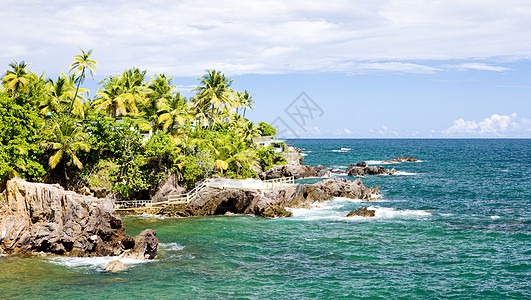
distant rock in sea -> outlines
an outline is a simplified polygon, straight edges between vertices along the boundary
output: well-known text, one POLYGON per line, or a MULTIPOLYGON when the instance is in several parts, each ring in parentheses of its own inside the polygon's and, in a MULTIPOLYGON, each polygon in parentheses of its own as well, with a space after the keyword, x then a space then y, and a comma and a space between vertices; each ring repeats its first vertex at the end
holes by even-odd
POLYGON ((297 165, 289 164, 287 165, 282 165, 276 166, 260 174, 259 175, 262 180, 276 179, 284 177, 294 177, 295 179, 311 177, 325 177, 330 175, 330 169, 321 165, 315 167, 311 167, 307 165, 297 165))
POLYGON ((393 163, 410 162, 418 162, 418 159, 413 157, 402 156, 404 157, 399 157, 387 160, 382 161, 382 163, 393 163))
POLYGON ((123 256, 145 259, 155 258, 158 247, 158 241, 155 230, 145 230, 134 239, 126 234, 120 216, 115 213, 111 200, 81 195, 71 191, 67 191, 58 185, 52 185, 40 183, 31 183, 19 178, 15 178, 7 182, 5 190, 0 193, 0 254, 30 254, 38 252, 44 252, 74 256, 123 256))
POLYGON ((367 166, 366 162, 359 162, 355 165, 351 164, 347 168, 346 172, 348 176, 354 176, 377 175, 392 175, 396 173, 396 171, 394 168, 390 170, 385 168, 381 166, 367 166))

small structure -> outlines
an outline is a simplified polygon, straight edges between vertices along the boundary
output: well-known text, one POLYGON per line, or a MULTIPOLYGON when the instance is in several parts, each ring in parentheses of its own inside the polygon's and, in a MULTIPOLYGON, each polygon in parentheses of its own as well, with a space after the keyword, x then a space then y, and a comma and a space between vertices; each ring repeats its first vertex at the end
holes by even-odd
POLYGON ((270 146, 274 148, 274 152, 280 153, 285 151, 284 150, 285 140, 276 139, 275 137, 271 136, 263 136, 255 138, 252 140, 258 145, 264 147, 268 147, 270 146))

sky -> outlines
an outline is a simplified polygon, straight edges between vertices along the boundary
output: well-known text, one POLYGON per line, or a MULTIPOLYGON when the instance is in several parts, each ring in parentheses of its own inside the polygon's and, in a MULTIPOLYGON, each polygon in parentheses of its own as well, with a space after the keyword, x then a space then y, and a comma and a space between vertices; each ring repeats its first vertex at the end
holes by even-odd
POLYGON ((423 0, 235 1, 171 0, 77 1, 52 1, 0 0, 0 70, 6 70, 13 60, 28 62, 30 70, 51 78, 68 71, 73 56, 80 53, 79 47, 85 50, 95 49, 91 57, 98 62, 96 78, 88 78, 84 84, 94 95, 102 79, 132 67, 146 69, 149 75, 161 73, 174 77, 174 83, 185 96, 193 96, 192 89, 207 69, 220 70, 234 80, 233 87, 239 91, 248 90, 257 106, 245 115, 254 122, 264 121, 273 124, 283 137, 394 138, 491 138, 531 137, 531 0, 423 0))

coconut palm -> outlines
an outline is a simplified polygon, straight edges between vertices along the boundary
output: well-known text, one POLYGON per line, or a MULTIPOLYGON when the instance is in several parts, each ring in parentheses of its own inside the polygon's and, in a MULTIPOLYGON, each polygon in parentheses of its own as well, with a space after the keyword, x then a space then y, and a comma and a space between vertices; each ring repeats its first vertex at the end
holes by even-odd
POLYGON ((248 121, 241 127, 237 128, 236 133, 237 131, 237 135, 241 137, 241 141, 250 142, 251 142, 254 137, 258 137, 261 133, 257 126, 253 125, 253 123, 248 121))
POLYGON ((186 99, 181 96, 180 93, 176 93, 174 97, 164 101, 160 106, 158 111, 160 114, 158 118, 158 123, 162 125, 162 130, 170 132, 174 136, 176 136, 179 128, 184 128, 187 121, 190 122, 189 105, 186 99))
POLYGON ((119 101, 125 103, 126 105, 127 112, 134 114, 138 114, 138 105, 144 103, 146 93, 149 92, 145 86, 144 81, 146 71, 141 71, 137 68, 133 68, 128 70, 124 71, 118 81, 120 94, 118 95, 119 101))
POLYGON ((78 94, 80 84, 83 82, 86 77, 85 73, 86 73, 87 69, 90 73, 93 79, 96 72, 96 68, 97 62, 93 60, 89 59, 94 49, 91 49, 87 52, 80 48, 82 54, 74 56, 74 61, 70 67, 70 72, 74 71, 75 72, 81 72, 81 75, 77 79, 77 86, 69 111, 69 116, 72 110, 78 94))
POLYGON ((252 96, 247 92, 249 91, 244 91, 243 93, 239 93, 239 101, 244 109, 243 116, 245 119, 246 110, 247 108, 252 109, 254 106, 255 108, 254 103, 256 103, 252 100, 252 96))
POLYGON ((28 65, 23 61, 19 63, 15 62, 8 64, 13 70, 6 70, 4 78, 3 76, 2 82, 6 87, 6 91, 11 91, 12 95, 12 99, 14 100, 18 92, 21 91, 28 93, 29 91, 29 83, 31 78, 31 74, 27 72, 26 68, 28 65))
POLYGON ((124 115, 128 112, 126 108, 127 104, 124 98, 119 96, 122 94, 122 89, 119 78, 114 76, 112 76, 104 79, 100 84, 104 84, 104 87, 99 89, 96 95, 97 98, 93 101, 95 102, 96 110, 105 110, 107 114, 111 117, 116 119, 120 115, 124 115))
POLYGON ((89 144, 87 141, 88 137, 87 136, 76 123, 70 120, 60 120, 60 122, 55 124, 49 134, 47 141, 43 144, 43 148, 48 149, 55 150, 55 151, 48 161, 49 165, 54 170, 62 160, 64 171, 65 179, 68 180, 67 170, 67 165, 74 164, 78 169, 82 169, 83 165, 75 153, 80 150, 89 152, 90 148, 89 144))
POLYGON ((154 130, 157 129, 158 121, 158 112, 162 103, 171 99, 173 90, 175 90, 175 86, 171 84, 172 77, 168 78, 163 74, 158 74, 148 83, 147 88, 148 91, 146 100, 143 104, 141 108, 141 114, 143 118, 151 123, 154 130))
MULTIPOLYGON (((68 76, 63 73, 56 80, 48 79, 48 92, 46 96, 42 98, 39 104, 39 108, 43 114, 58 112, 63 105, 67 107, 70 103, 70 99, 74 98, 75 88, 75 75, 68 76)), ((84 119, 83 103, 87 100, 83 95, 89 90, 81 87, 78 91, 79 94, 74 102, 74 106, 73 110, 74 114, 84 119)))
POLYGON ((225 75, 219 71, 213 70, 207 70, 206 74, 200 78, 200 86, 196 88, 197 91, 196 104, 197 109, 204 111, 210 109, 210 128, 217 120, 217 112, 223 109, 229 109, 236 106, 236 102, 234 99, 235 91, 230 87, 233 81, 232 79, 225 77, 225 75))

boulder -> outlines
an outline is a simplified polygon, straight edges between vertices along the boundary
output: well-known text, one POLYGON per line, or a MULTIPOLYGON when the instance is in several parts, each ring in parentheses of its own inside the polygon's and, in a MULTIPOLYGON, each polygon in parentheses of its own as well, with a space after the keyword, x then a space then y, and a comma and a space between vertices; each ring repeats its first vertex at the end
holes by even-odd
POLYGON ((155 202, 166 201, 170 196, 174 195, 178 195, 186 193, 186 189, 178 185, 177 180, 172 172, 166 170, 164 178, 160 180, 156 186, 150 192, 150 196, 151 200, 155 202))
POLYGON ((5 190, 0 194, 0 253, 11 254, 30 254, 38 252, 45 252, 75 256, 117 256, 134 247, 131 236, 126 235, 120 216, 115 213, 111 200, 85 196, 65 190, 61 186, 38 183, 30 183, 18 178, 7 181, 5 190))
POLYGON ((375 217, 375 210, 370 210, 365 207, 362 207, 348 213, 347 216, 348 217, 358 216, 365 217, 375 217))
POLYGON ((158 238, 156 236, 156 231, 151 229, 147 229, 143 231, 138 235, 134 239, 134 246, 128 251, 124 252, 123 257, 126 258, 137 259, 141 260, 148 259, 154 259, 156 256, 159 244, 158 238))
POLYGON ((104 271, 110 273, 116 273, 125 271, 127 267, 126 266, 124 263, 119 260, 112 260, 104 269, 104 271))

